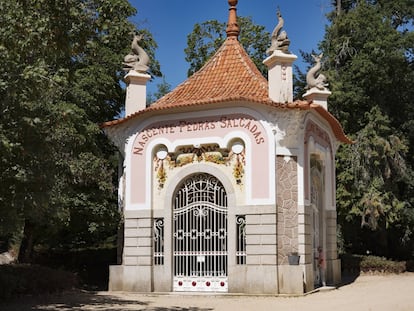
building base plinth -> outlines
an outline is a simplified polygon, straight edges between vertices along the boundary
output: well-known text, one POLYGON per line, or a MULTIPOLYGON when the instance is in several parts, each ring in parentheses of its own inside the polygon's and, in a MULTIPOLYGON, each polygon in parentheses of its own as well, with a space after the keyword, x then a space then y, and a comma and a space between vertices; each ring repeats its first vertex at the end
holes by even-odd
POLYGON ((302 265, 282 265, 278 267, 279 269, 279 294, 299 295, 304 293, 303 269, 302 265))
POLYGON ((141 292, 152 292, 151 283, 151 272, 150 267, 129 266, 121 265, 114 265, 109 267, 109 282, 108 291, 118 291, 141 292))
POLYGON ((337 285, 341 283, 341 261, 340 259, 336 259, 334 260, 328 260, 327 263, 327 277, 328 275, 327 283, 331 285, 337 285))

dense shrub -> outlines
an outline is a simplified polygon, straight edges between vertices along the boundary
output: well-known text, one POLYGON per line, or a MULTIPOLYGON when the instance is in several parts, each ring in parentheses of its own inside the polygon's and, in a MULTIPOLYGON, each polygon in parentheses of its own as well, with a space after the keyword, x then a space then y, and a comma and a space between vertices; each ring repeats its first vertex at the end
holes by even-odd
POLYGON ((402 273, 410 270, 410 262, 400 261, 394 261, 381 257, 369 255, 368 256, 344 254, 345 255, 341 255, 342 270, 346 273, 374 272, 389 273, 402 273))
POLYGON ((409 272, 414 272, 414 260, 408 260, 406 263, 406 270, 409 272))
POLYGON ((369 272, 371 271, 375 272, 396 273, 402 273, 406 271, 406 263, 397 261, 388 260, 384 257, 370 256, 363 256, 360 264, 361 268, 361 271, 365 272, 369 272))
POLYGON ((34 259, 35 263, 45 266, 71 271, 78 275, 81 287, 88 290, 107 290, 109 275, 109 265, 117 264, 117 248, 99 248, 97 249, 86 249, 64 250, 49 250, 46 252, 39 252, 34 259))
POLYGON ((341 268, 343 273, 348 274, 359 274, 360 272, 360 267, 361 257, 363 256, 359 256, 348 254, 342 254, 340 255, 341 263, 341 268))
POLYGON ((12 298, 30 294, 33 295, 59 292, 72 289, 77 286, 77 277, 72 273, 65 271, 53 269, 37 265, 25 265, 17 264, 15 265, 0 265, 0 300, 12 298))

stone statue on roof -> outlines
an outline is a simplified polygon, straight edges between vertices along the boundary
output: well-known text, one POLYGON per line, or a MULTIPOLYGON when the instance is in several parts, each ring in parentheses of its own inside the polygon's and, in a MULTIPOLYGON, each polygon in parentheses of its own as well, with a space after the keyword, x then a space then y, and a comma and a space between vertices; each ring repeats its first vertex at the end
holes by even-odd
POLYGON ((318 71, 322 68, 321 60, 322 62, 323 53, 319 54, 321 55, 312 55, 313 60, 314 58, 315 64, 308 72, 306 76, 306 80, 307 84, 306 89, 309 89, 316 88, 319 90, 325 91, 329 89, 327 89, 328 83, 325 81, 327 80, 325 76, 318 71))
POLYGON ((131 44, 131 52, 124 57, 123 67, 124 71, 129 72, 130 70, 134 70, 138 72, 145 73, 149 69, 148 64, 150 60, 148 55, 145 51, 138 43, 142 40, 143 36, 141 35, 135 35, 131 44))
POLYGON ((280 50, 284 53, 290 53, 289 50, 290 41, 287 35, 286 31, 282 30, 282 29, 284 25, 284 19, 283 19, 281 14, 280 9, 278 9, 277 14, 278 19, 278 23, 276 27, 274 29, 271 36, 271 45, 266 51, 267 54, 270 55, 276 50, 280 50))

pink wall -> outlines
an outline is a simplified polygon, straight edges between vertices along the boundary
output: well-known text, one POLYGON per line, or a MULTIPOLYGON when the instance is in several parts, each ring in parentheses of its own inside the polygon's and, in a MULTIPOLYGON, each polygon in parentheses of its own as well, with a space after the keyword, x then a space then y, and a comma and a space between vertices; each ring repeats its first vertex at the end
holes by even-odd
MULTIPOLYGON (((222 116, 204 117, 171 121, 155 122, 143 129, 136 137, 133 143, 132 154, 126 156, 131 156, 131 167, 129 168, 131 173, 131 204, 142 204, 146 202, 146 188, 150 186, 150 176, 145 176, 146 172, 146 165, 152 165, 152 156, 146 156, 148 153, 148 147, 154 141, 161 138, 165 139, 174 145, 177 140, 189 140, 189 143, 196 144, 200 142, 200 139, 211 137, 210 143, 217 143, 213 137, 218 137, 223 138, 230 133, 235 131, 242 132, 250 139, 250 143, 245 141, 246 149, 246 163, 245 172, 250 169, 251 175, 250 185, 253 199, 268 199, 270 194, 268 184, 270 169, 269 147, 273 145, 269 138, 265 129, 259 121, 246 114, 232 114, 222 116), (251 150, 247 150, 250 146, 251 150)), ((174 152, 174 150, 169 150, 169 152, 174 152)))

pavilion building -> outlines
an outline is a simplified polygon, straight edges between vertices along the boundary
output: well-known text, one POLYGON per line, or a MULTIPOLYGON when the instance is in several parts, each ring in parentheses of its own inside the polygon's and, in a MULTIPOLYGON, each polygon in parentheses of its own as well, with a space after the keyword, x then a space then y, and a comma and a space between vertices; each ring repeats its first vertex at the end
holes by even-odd
POLYGON ((305 95, 305 100, 293 100, 292 65, 296 58, 283 44, 286 34, 278 29, 272 38, 272 48, 264 62, 268 69, 268 79, 263 77, 238 40, 239 30, 236 20, 236 0, 229 0, 229 17, 226 40, 217 52, 201 69, 172 91, 146 108, 146 84, 150 77, 140 66, 130 70, 125 79, 127 84, 126 114, 124 118, 104 123, 102 127, 121 152, 123 159, 119 188, 119 202, 124 218, 124 230, 121 265, 110 266, 109 290, 148 292, 219 292, 261 294, 299 294, 310 291, 319 286, 339 283, 342 277, 337 248, 337 217, 335 199, 335 153, 340 142, 350 143, 337 119, 327 110, 327 98, 330 93, 326 88, 311 87, 305 95))

